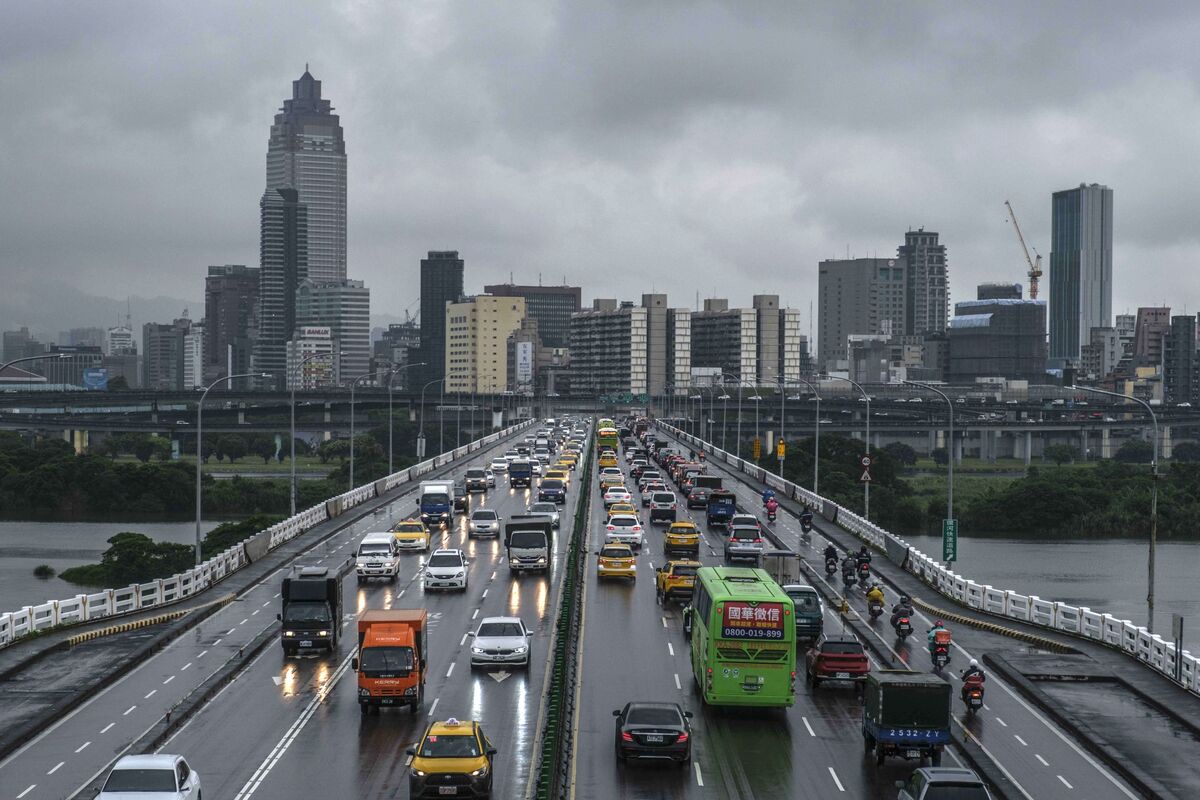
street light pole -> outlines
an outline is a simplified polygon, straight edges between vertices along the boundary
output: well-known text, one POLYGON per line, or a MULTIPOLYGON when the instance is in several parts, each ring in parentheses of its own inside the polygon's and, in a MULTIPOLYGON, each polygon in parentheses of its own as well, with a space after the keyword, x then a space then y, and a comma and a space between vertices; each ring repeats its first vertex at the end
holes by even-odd
MULTIPOLYGON (((852 385, 862 393, 866 403, 865 453, 869 456, 871 450, 870 433, 870 397, 860 384, 848 378, 828 374, 824 374, 817 377, 821 378, 844 381, 852 385)), ((864 518, 869 521, 869 498, 870 480, 864 481, 864 518)))
POLYGON ((423 459, 425 455, 424 450, 424 445, 425 437, 423 424, 424 416, 424 401, 425 391, 429 386, 439 383, 444 383, 445 378, 438 378, 425 383, 422 388, 420 398, 418 429, 418 458, 423 459))
POLYGON ((270 378, 270 374, 262 373, 245 373, 217 378, 204 389, 197 406, 195 492, 195 562, 197 566, 201 563, 201 514, 202 492, 202 411, 203 405, 209 391, 221 383, 247 377, 255 377, 270 378))
POLYGON ((305 364, 311 360, 320 357, 329 357, 332 362, 333 354, 316 352, 304 357, 296 366, 290 385, 290 515, 295 517, 297 501, 297 480, 295 442, 296 438, 296 413, 295 396, 296 384, 305 364))
POLYGON ((394 473, 393 462, 393 456, 394 450, 393 443, 394 433, 393 410, 393 380, 396 374, 407 369, 426 365, 424 361, 418 363, 408 364, 394 367, 389 373, 387 386, 388 390, 388 474, 390 475, 394 473))
POLYGON ((1157 501, 1159 474, 1158 466, 1159 454, 1159 430, 1157 418, 1150 404, 1139 398, 1110 391, 1080 386, 1070 386, 1072 390, 1085 391, 1127 400, 1132 400, 1142 405, 1151 417, 1154 433, 1152 464, 1152 484, 1151 525, 1148 557, 1147 622, 1147 631, 1152 632, 1154 621, 1155 567, 1155 558, 1157 538, 1157 501))
MULTIPOLYGON (((947 520, 953 520, 953 502, 955 449, 954 434, 954 405, 950 398, 941 390, 927 384, 902 379, 902 383, 926 389, 935 392, 945 401, 949 410, 948 475, 947 520)), ((949 567, 948 560, 945 564, 949 567)))
POLYGON ((355 489, 354 479, 355 467, 355 390, 358 383, 367 378, 377 374, 374 372, 369 372, 355 378, 351 381, 350 416, 350 443, 349 490, 355 489))
POLYGON ((804 384, 812 390, 816 399, 816 412, 814 420, 814 456, 813 495, 819 495, 819 453, 820 431, 820 395, 817 386, 803 379, 794 379, 804 384))
POLYGON ((9 361, 0 365, 0 374, 10 366, 21 363, 39 360, 54 360, 67 358, 69 354, 63 353, 45 354, 20 358, 9 361))

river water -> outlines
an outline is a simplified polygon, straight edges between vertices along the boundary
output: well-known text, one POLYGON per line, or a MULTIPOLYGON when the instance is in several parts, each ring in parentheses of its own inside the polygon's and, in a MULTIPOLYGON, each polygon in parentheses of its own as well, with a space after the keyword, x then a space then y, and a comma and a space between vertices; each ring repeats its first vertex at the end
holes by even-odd
MULTIPOLYGON (((131 531, 144 534, 158 541, 193 544, 195 540, 195 521, 187 522, 81 523, 37 522, 0 522, 0 613, 42 603, 52 599, 64 599, 82 593, 96 592, 95 588, 78 586, 58 578, 42 579, 34 576, 33 571, 38 565, 48 564, 58 572, 69 567, 98 562, 108 546, 107 539, 120 532, 131 531)), ((201 528, 204 534, 218 525, 219 521, 202 521, 201 528)))
MULTIPOLYGON (((979 583, 1080 606, 1145 625, 1147 621, 1146 593, 1148 542, 1144 539, 1061 540, 1017 538, 959 537, 956 572, 979 583)), ((1195 589, 1200 542, 1171 542, 1157 545, 1154 632, 1170 640, 1172 613, 1185 616, 1184 638, 1185 648, 1200 654, 1200 596, 1195 589)), ((941 555, 941 537, 912 535, 904 537, 909 543, 935 559, 941 555)))

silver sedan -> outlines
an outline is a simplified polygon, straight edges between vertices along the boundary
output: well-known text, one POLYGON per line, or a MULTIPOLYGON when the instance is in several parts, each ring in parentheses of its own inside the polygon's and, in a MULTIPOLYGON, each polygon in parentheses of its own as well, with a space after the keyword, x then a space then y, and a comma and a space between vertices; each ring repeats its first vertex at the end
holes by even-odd
POLYGON ((519 617, 489 617, 482 620, 477 630, 467 635, 472 638, 470 662, 472 667, 494 665, 514 665, 528 667, 531 634, 519 617))

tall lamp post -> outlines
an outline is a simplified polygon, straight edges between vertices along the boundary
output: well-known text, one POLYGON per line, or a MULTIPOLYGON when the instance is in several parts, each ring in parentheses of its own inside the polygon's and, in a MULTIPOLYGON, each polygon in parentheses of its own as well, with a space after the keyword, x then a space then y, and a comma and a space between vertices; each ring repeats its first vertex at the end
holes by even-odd
POLYGON ((700 437, 703 438, 704 429, 703 428, 703 396, 698 389, 695 395, 689 395, 689 416, 692 408, 698 408, 698 412, 696 415, 696 421, 693 425, 693 435, 695 435, 697 422, 700 427, 700 437), (698 403, 693 401, 699 401, 698 403))
MULTIPOLYGON (((953 508, 954 471, 955 453, 954 430, 954 404, 948 396, 941 390, 927 384, 902 379, 902 383, 935 392, 945 401, 949 410, 948 453, 948 475, 947 520, 954 520, 953 508)), ((949 561, 944 563, 949 567, 949 561)))
POLYGON ((201 563, 201 513, 202 491, 202 411, 204 402, 210 390, 222 383, 242 378, 256 377, 271 378, 271 374, 263 373, 244 373, 217 378, 204 389, 197 406, 195 492, 195 562, 197 566, 201 563))
POLYGON ((393 411, 393 380, 396 374, 407 369, 426 365, 425 361, 393 367, 389 374, 387 386, 388 390, 388 425, 389 429, 388 446, 388 475, 393 474, 393 457, 394 449, 393 444, 394 434, 393 411))
POLYGON ((432 380, 424 384, 421 391, 420 400, 418 426, 418 459, 423 459, 425 454, 425 437, 423 424, 424 416, 424 401, 425 391, 429 386, 440 383, 444 385, 445 377, 432 380))
POLYGON ((794 380, 807 386, 813 392, 816 399, 816 410, 814 422, 814 454, 813 495, 819 495, 819 452, 820 430, 820 395, 817 386, 803 379, 798 378, 794 380))
POLYGON ((1078 391, 1084 391, 1126 400, 1132 400, 1142 405, 1150 415, 1154 431, 1152 463, 1152 487, 1151 520, 1148 563, 1147 614, 1148 612, 1147 631, 1153 632, 1154 616, 1155 569, 1155 557, 1157 537, 1157 489, 1159 478, 1158 464, 1159 456, 1159 430, 1157 418, 1150 404, 1139 398, 1099 389, 1074 385, 1069 388, 1078 391))
POLYGON ((349 489, 352 490, 355 488, 354 480, 355 468, 355 392, 357 384, 361 381, 371 377, 375 377, 377 373, 373 371, 356 377, 350 381, 350 387, 351 392, 350 405, 350 448, 349 489))
POLYGON ((296 366, 290 384, 290 515, 295 517, 298 494, 295 445, 296 437, 296 413, 295 390, 304 366, 309 361, 319 357, 327 357, 332 360, 334 354, 317 352, 304 357, 296 366))
MULTIPOLYGON (((819 379, 839 380, 850 384, 857 389, 864 397, 866 404, 865 453, 869 455, 871 449, 870 432, 870 397, 860 384, 848 378, 827 374, 818 375, 819 379)), ((869 497, 870 481, 866 480, 864 484, 864 518, 869 521, 869 497)))

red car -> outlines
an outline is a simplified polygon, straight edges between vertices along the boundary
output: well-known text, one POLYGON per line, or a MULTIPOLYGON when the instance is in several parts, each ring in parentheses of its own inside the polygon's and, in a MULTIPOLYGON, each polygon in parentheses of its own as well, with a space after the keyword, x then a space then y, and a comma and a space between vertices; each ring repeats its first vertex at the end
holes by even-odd
POLYGON ((852 635, 821 635, 806 654, 805 663, 806 678, 813 692, 823 680, 847 681, 855 683, 861 692, 870 669, 870 665, 861 642, 852 635))

